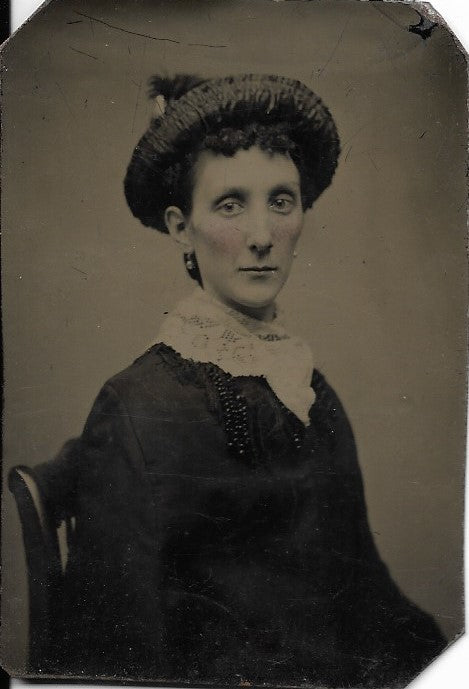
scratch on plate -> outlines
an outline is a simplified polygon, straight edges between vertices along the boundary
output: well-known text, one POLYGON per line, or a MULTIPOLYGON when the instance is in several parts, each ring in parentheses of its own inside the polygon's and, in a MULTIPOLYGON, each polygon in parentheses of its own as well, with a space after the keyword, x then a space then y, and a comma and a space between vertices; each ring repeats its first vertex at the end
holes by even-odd
MULTIPOLYGON (((115 30, 127 33, 133 35, 149 39, 163 42, 167 42, 175 44, 181 44, 182 42, 173 38, 161 37, 130 30, 125 28, 79 11, 75 11, 75 13, 88 19, 92 22, 96 22, 115 30)), ((221 48, 228 47, 225 45, 199 44, 193 43, 195 44, 187 44, 194 46, 201 46, 213 48, 221 48)))
POLYGON ((95 60, 100 61, 98 60, 100 59, 95 56, 87 53, 78 49, 74 48, 71 46, 69 46, 69 49, 82 55, 88 56, 89 57, 95 60))
POLYGON ((88 274, 84 271, 83 271, 76 267, 72 265, 71 264, 71 268, 76 271, 85 276, 86 279, 87 277, 88 274))
POLYGON ((318 70, 317 74, 320 78, 332 60, 337 51, 340 44, 343 38, 346 29, 350 21, 351 17, 349 16, 346 21, 344 26, 334 47, 329 57, 323 67, 318 70))

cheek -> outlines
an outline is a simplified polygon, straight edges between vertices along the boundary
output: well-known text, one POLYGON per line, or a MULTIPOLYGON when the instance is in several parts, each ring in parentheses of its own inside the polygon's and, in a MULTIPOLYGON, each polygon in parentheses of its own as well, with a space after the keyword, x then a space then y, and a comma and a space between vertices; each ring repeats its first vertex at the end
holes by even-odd
POLYGON ((296 243, 301 233, 302 227, 302 219, 295 216, 288 216, 276 224, 273 229, 273 236, 276 243, 288 246, 296 243))
POLYGON ((242 247, 242 233, 232 223, 228 227, 223 223, 214 221, 205 223, 203 227, 194 227, 193 233, 196 244, 201 249, 203 248, 208 251, 220 255, 237 255, 242 247))

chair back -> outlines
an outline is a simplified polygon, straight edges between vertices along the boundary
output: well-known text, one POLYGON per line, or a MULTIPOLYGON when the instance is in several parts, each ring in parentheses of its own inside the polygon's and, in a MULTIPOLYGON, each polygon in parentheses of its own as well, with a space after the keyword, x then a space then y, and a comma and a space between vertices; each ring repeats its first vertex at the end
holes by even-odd
POLYGON ((51 667, 57 635, 57 627, 62 604, 63 588, 63 567, 58 535, 58 525, 53 518, 42 495, 33 470, 24 466, 17 466, 10 471, 8 479, 9 488, 15 499, 21 523, 26 559, 29 596, 29 647, 28 668, 30 672, 39 673, 41 669, 51 667))

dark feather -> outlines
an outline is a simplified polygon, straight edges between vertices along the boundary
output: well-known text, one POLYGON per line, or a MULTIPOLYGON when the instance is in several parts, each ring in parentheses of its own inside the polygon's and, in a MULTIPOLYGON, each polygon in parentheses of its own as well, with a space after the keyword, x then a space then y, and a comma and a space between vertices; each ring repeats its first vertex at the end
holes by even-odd
POLYGON ((149 88, 148 95, 151 100, 159 95, 163 95, 166 100, 177 100, 188 91, 202 83, 206 80, 195 75, 183 74, 179 74, 172 78, 155 75, 149 79, 149 88))

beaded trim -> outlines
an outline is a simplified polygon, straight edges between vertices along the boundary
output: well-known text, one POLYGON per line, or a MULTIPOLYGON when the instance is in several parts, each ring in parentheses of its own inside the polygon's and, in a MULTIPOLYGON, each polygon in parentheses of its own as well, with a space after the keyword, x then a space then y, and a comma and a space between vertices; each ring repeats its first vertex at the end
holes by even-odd
MULTIPOLYGON (((205 390, 208 410, 217 415, 223 426, 229 452, 234 456, 250 461, 259 462, 266 456, 262 431, 253 427, 251 410, 246 398, 241 394, 235 377, 211 363, 197 363, 184 358, 169 346, 163 343, 159 343, 150 349, 156 349, 183 385, 191 384, 205 390)), ((311 440, 310 454, 314 454, 324 440, 328 439, 330 447, 334 446, 335 432, 333 420, 337 414, 337 408, 331 403, 328 393, 328 387, 323 376, 315 369, 312 382, 316 395, 316 401, 310 412, 311 424, 309 433, 311 440)), ((289 443, 292 450, 299 453, 303 449, 306 431, 304 424, 272 392, 282 415, 282 435, 289 443)), ((265 378, 260 378, 263 384, 270 388, 265 378)))
POLYGON ((250 431, 248 406, 245 398, 236 391, 233 382, 233 376, 224 372, 213 365, 209 365, 207 372, 209 378, 212 382, 217 392, 221 409, 224 428, 227 438, 227 445, 231 453, 241 457, 249 457, 256 460, 258 454, 250 431))

